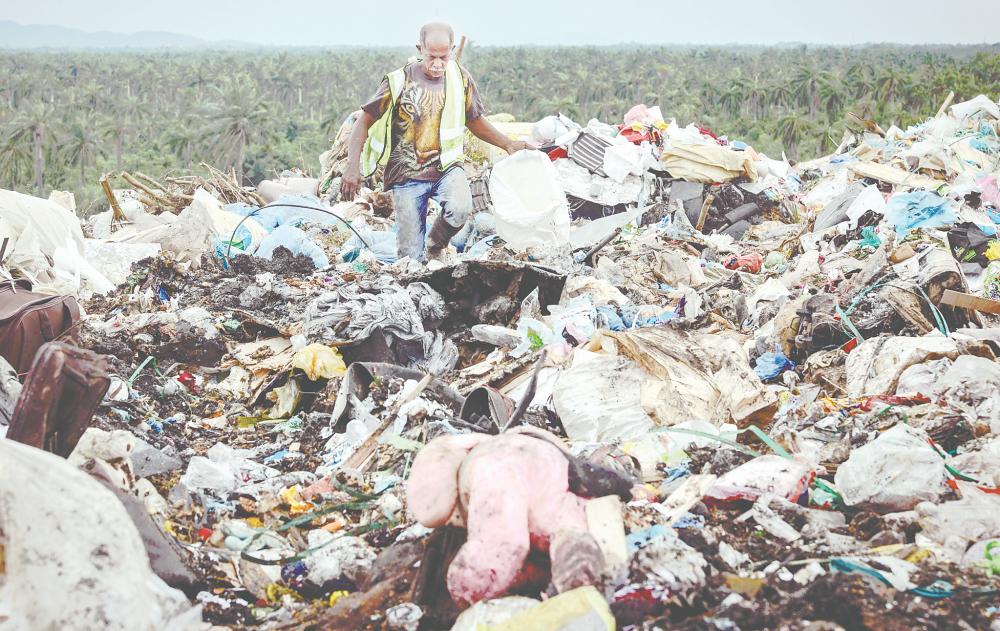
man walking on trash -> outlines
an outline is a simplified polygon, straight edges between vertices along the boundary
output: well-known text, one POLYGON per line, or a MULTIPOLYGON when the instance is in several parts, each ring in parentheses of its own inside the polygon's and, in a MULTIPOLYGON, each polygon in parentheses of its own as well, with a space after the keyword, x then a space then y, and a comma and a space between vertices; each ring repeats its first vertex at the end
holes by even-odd
POLYGON ((513 140, 497 130, 483 115, 485 109, 472 77, 451 58, 454 46, 454 31, 446 23, 430 23, 421 28, 417 60, 385 76, 373 98, 364 106, 350 136, 347 168, 342 178, 341 199, 352 200, 359 190, 362 177, 369 177, 380 164, 384 166, 384 188, 391 191, 394 204, 399 256, 424 261, 425 239, 429 258, 440 258, 452 238, 462 228, 473 209, 471 191, 463 168, 465 128, 484 141, 510 153, 526 148, 526 142, 513 140), (435 199, 442 211, 427 236, 427 207, 429 199, 435 199))

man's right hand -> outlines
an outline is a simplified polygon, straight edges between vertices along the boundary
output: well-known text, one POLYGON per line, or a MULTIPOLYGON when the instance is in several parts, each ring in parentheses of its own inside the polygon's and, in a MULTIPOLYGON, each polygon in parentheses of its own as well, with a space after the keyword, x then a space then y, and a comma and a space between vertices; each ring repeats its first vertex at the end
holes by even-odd
POLYGON ((353 201, 360 189, 361 183, 360 165, 348 166, 342 177, 340 192, 340 201, 353 201))

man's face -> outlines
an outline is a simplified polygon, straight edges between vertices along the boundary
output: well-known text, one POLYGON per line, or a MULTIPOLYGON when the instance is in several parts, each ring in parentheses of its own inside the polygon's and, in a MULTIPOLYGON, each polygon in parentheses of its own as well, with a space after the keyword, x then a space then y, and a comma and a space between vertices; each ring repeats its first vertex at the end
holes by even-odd
POLYGON ((432 32, 427 35, 424 42, 417 46, 421 59, 420 63, 423 71, 429 78, 439 78, 443 76, 451 53, 451 43, 448 36, 442 33, 432 32))

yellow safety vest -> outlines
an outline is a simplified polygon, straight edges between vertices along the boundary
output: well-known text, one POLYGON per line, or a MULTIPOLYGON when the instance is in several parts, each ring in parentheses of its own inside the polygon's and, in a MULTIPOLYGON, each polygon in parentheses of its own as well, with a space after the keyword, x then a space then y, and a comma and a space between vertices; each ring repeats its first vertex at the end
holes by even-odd
MULTIPOLYGON (((464 160, 465 104, 465 91, 462 72, 457 62, 450 60, 445 70, 445 98, 442 111, 439 131, 441 171, 445 170, 452 165, 464 160)), ((390 105, 383 114, 369 129, 367 137, 361 156, 361 170, 364 177, 370 177, 380 165, 384 166, 388 161, 391 151, 391 119, 406 80, 405 66, 386 75, 390 91, 390 105)))

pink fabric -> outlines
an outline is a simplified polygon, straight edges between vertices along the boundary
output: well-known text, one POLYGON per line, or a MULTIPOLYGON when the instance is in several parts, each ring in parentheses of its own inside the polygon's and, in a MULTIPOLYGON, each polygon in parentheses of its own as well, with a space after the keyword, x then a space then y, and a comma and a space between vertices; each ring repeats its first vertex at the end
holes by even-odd
POLYGON ((448 569, 447 579, 449 591, 458 604, 467 604, 502 595, 516 582, 531 546, 546 551, 556 532, 587 533, 584 500, 568 491, 568 461, 557 447, 538 438, 517 434, 494 436, 475 434, 436 438, 417 454, 407 486, 408 505, 419 522, 429 528, 444 524, 454 508, 458 508, 468 528, 468 539, 448 569))
POLYGON ((632 107, 625 115, 623 119, 625 125, 630 126, 636 123, 640 123, 645 124, 650 115, 648 110, 645 104, 639 104, 632 107))
POLYGON ((1000 207, 1000 189, 995 175, 990 174, 980 178, 977 182, 981 190, 981 197, 982 201, 996 207, 1000 207))

